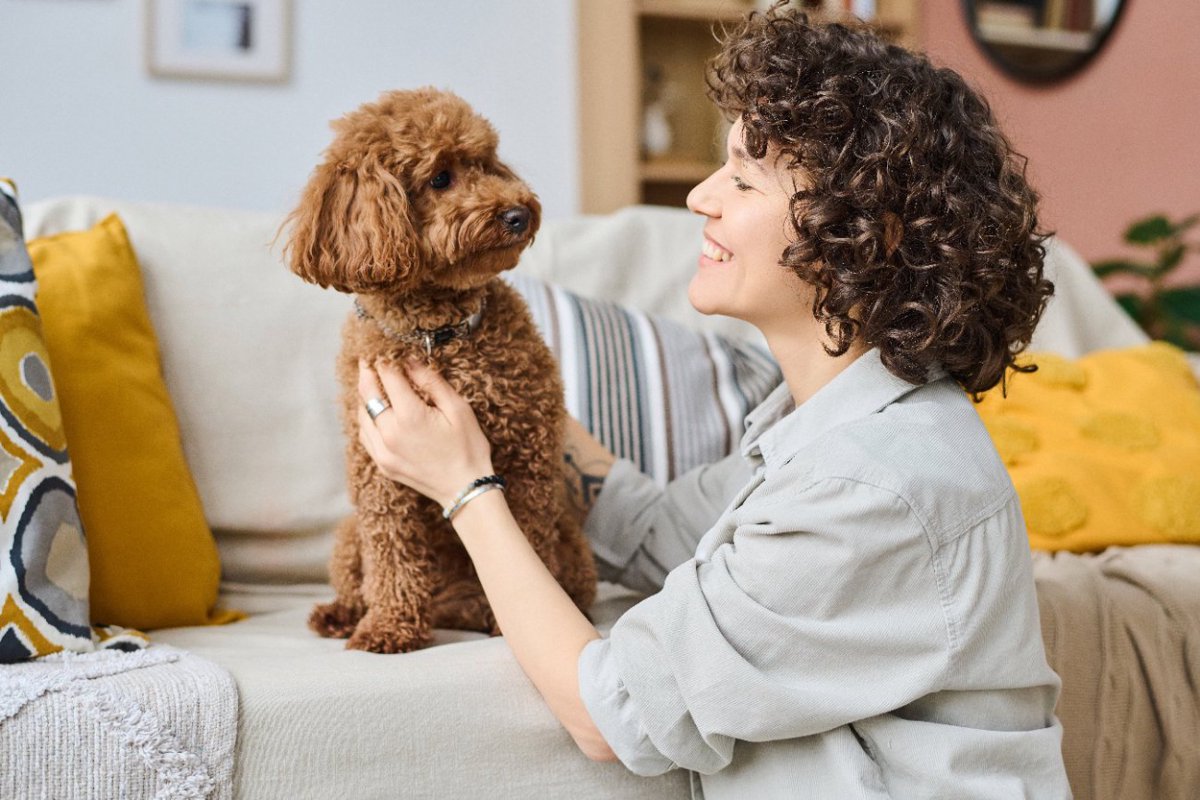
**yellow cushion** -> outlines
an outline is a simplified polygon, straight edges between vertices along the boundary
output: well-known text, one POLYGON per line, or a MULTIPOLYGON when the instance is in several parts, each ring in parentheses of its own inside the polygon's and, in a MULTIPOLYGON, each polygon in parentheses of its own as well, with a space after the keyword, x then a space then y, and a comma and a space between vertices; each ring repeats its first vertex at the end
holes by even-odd
POLYGON ((1053 354, 1028 354, 1020 362, 1039 364, 1038 373, 1011 375, 1006 400, 998 387, 988 392, 978 408, 1020 496, 1032 547, 1045 550, 1095 551, 1113 545, 1173 542, 1200 543, 1200 389, 1182 351, 1162 341, 1138 347, 1096 352, 1073 361, 1053 354))
POLYGON ((147 629, 229 621, 235 615, 215 610, 220 572, 217 551, 183 452, 177 420, 162 377, 157 341, 147 313, 139 267, 124 227, 114 214, 87 231, 63 233, 28 243, 39 288, 37 296, 48 351, 60 397, 62 417, 77 486, 79 508, 88 545, 91 578, 90 605, 93 622, 147 629))

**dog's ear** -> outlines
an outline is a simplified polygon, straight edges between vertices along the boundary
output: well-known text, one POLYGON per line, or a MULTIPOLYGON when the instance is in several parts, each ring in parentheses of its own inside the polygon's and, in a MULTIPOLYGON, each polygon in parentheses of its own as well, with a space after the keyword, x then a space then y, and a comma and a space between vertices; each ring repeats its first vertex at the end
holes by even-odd
POLYGON ((328 160, 318 167, 303 192, 301 202, 284 223, 291 227, 287 250, 291 269, 307 281, 349 293, 376 290, 394 286, 413 272, 420 257, 418 238, 411 219, 408 199, 401 181, 374 160, 353 165, 328 160))

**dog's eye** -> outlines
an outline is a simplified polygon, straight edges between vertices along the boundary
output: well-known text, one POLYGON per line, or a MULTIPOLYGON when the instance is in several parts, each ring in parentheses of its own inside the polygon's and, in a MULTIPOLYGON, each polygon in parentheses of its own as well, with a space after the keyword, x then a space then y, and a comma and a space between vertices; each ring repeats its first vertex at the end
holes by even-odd
POLYGON ((432 188, 440 190, 448 187, 451 183, 451 172, 444 170, 434 176, 430 181, 432 188))

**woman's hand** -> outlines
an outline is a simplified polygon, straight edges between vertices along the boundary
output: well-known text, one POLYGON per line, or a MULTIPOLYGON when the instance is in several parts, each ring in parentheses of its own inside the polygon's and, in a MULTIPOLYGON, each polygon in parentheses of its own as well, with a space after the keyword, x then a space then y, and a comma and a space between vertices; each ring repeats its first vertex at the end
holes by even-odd
POLYGON ((360 442, 385 476, 412 488, 443 506, 449 505, 463 488, 475 479, 493 473, 489 443, 482 431, 472 408, 440 375, 426 365, 410 360, 402 370, 391 364, 380 362, 372 366, 360 361, 357 389, 362 402, 358 412, 360 442), (384 399, 390 406, 372 420, 364 405, 371 399, 384 399))

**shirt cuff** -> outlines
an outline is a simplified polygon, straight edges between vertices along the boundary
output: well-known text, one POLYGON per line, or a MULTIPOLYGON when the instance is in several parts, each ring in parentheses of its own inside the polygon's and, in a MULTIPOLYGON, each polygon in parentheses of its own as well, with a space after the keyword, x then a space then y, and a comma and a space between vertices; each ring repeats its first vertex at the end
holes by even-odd
POLYGON ((611 652, 611 641, 607 638, 590 641, 581 652, 578 665, 580 695, 592 720, 613 752, 627 769, 637 775, 648 777, 662 774, 677 767, 654 746, 642 728, 638 711, 617 671, 616 661, 611 652))
POLYGON ((643 542, 648 530, 647 526, 638 526, 633 523, 640 513, 661 497, 662 490, 651 477, 641 472, 632 461, 617 458, 604 481, 603 487, 585 521, 585 531, 597 560, 598 576, 603 580, 619 583, 621 575, 626 569, 643 542))

